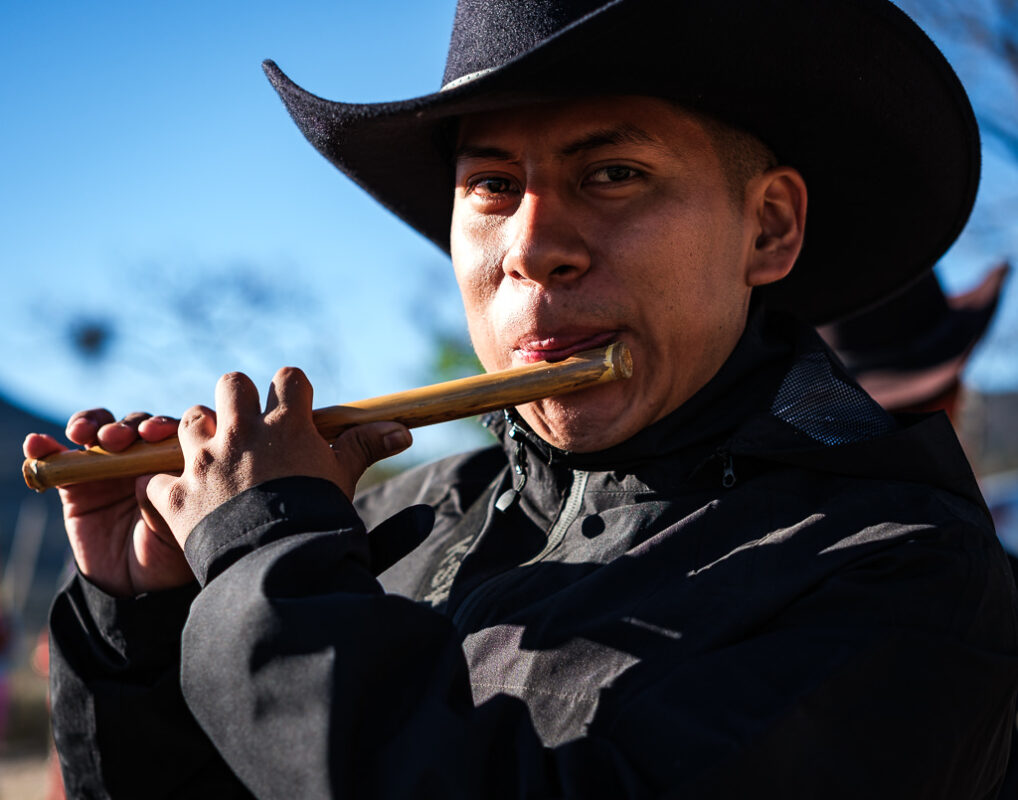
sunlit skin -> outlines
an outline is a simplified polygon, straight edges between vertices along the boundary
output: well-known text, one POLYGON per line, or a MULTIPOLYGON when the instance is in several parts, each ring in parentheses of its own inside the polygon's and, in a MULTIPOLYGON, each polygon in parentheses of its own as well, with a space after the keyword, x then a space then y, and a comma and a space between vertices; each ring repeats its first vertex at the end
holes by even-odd
MULTIPOLYGON (((744 328, 751 288, 783 277, 790 270, 801 245, 806 202, 803 180, 793 169, 776 168, 751 179, 742 201, 734 201, 709 135, 701 123, 661 100, 629 97, 563 102, 463 119, 456 166, 457 184, 452 230, 453 259, 477 353, 488 371, 568 354, 615 339, 625 340, 634 354, 634 379, 523 407, 522 416, 546 441, 570 451, 596 451, 624 440, 683 403, 715 373, 731 351, 744 328)), ((184 474, 84 483, 61 490, 69 540, 81 574, 113 595, 127 596, 178 586, 193 579, 182 549, 195 524, 224 501, 261 482, 296 475, 329 479, 351 498, 358 478, 370 464, 410 446, 410 432, 397 423, 377 423, 351 428, 330 444, 313 428, 311 385, 300 370, 285 367, 275 375, 264 407, 251 380, 239 373, 225 374, 216 386, 216 411, 197 405, 177 420, 135 413, 119 421, 103 408, 77 413, 68 422, 67 437, 75 444, 120 451, 138 438, 155 442, 177 432, 185 458, 184 474)), ((30 433, 23 446, 26 457, 39 458, 65 448, 51 436, 30 433)))
POLYGON ((683 404, 714 375, 731 352, 744 329, 752 287, 778 280, 790 271, 801 245, 806 199, 804 182, 794 170, 778 167, 751 180, 741 204, 729 188, 720 158, 704 125, 663 100, 641 97, 601 97, 476 115, 462 120, 456 158, 456 195, 451 231, 453 265, 464 301, 473 346, 488 371, 544 358, 561 358, 577 350, 620 339, 630 346, 634 362, 633 379, 520 407, 520 414, 538 435, 559 448, 579 452, 595 451, 620 443, 683 404))

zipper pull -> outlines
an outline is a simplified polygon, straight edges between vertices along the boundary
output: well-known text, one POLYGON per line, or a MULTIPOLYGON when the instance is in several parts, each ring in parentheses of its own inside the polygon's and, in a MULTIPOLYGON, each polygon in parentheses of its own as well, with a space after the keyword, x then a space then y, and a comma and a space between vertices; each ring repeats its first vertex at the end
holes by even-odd
POLYGON ((513 480, 513 487, 502 493, 496 501, 495 507, 498 511, 503 513, 509 510, 516 501, 526 482, 526 474, 519 472, 519 466, 516 470, 517 473, 513 480))
POLYGON ((522 440, 521 431, 509 417, 508 412, 505 412, 510 425, 508 436, 516 442, 514 457, 515 462, 514 467, 513 486, 500 495, 495 504, 495 508, 500 512, 504 513, 513 505, 527 483, 526 460, 526 452, 522 440))
POLYGON ((723 472, 722 479, 722 486, 727 489, 732 488, 735 484, 737 479, 733 467, 733 460, 730 452, 725 452, 720 454, 723 460, 722 467, 723 472))

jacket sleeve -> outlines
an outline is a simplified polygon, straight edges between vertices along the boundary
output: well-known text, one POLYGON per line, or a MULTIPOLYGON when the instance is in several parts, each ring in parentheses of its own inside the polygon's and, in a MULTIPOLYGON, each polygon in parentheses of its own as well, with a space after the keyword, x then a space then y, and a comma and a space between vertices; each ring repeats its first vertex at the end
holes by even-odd
POLYGON ((385 594, 370 572, 366 532, 339 489, 325 481, 289 478, 264 484, 230 500, 201 522, 189 538, 185 552, 203 588, 193 604, 183 637, 182 687, 188 705, 230 766, 258 798, 439 798, 640 796, 639 790, 606 744, 592 737, 573 747, 552 751, 542 746, 521 700, 501 696, 475 708, 460 637, 446 617, 404 598, 385 594))
POLYGON ((179 681, 180 635, 192 600, 198 589, 197 584, 134 598, 115 598, 108 595, 77 574, 54 600, 50 621, 50 678, 53 732, 68 798, 118 798, 246 798, 251 796, 227 767, 184 703, 179 681))

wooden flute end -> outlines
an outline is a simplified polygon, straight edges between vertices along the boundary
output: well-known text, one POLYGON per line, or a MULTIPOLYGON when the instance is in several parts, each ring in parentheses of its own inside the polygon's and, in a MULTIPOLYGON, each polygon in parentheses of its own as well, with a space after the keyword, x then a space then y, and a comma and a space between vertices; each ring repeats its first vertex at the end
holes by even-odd
POLYGON ((47 488, 41 481, 38 474, 37 459, 25 459, 22 470, 24 479, 27 487, 36 491, 41 492, 47 488))
POLYGON ((93 480, 102 480, 164 472, 178 472, 184 468, 184 460, 178 439, 174 437, 163 441, 152 443, 138 441, 122 452, 114 453, 99 447, 63 451, 40 459, 26 459, 23 464, 23 476, 28 487, 38 492, 51 488, 93 480))

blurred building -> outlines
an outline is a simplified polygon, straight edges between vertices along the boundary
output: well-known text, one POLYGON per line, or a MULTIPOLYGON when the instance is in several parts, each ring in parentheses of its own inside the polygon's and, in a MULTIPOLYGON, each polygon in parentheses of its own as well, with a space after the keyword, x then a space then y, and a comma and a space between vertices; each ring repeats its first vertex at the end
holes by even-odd
POLYGON ((998 535, 1007 550, 1018 558, 1018 392, 986 394, 966 390, 959 414, 959 437, 980 480, 980 485, 988 506, 993 514, 998 535))
POLYGON ((960 407, 958 426, 963 444, 977 474, 985 476, 1018 470, 1018 392, 988 394, 966 389, 960 407))

